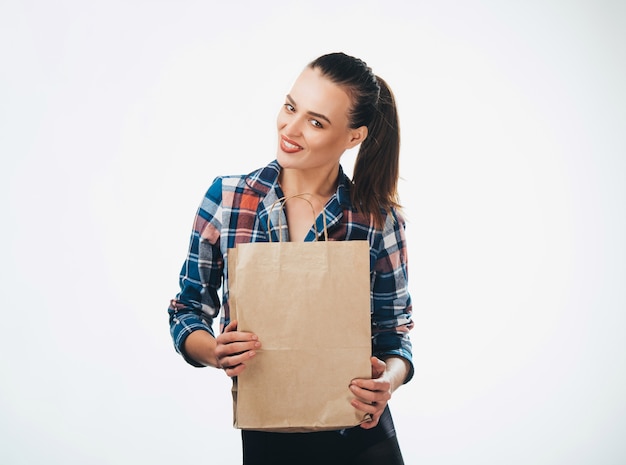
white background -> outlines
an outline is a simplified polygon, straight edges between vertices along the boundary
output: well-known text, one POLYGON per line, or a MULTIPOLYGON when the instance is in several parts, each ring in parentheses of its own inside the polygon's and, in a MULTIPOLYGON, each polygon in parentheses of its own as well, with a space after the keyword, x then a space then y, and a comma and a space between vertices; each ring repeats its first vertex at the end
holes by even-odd
MULTIPOLYGON (((323 53, 340 50, 361 57, 389 82, 397 96, 403 132, 401 196, 407 213, 411 282, 416 326, 413 335, 416 376, 391 399, 406 464, 446 465, 469 464, 626 464, 626 87, 625 3, 617 1, 319 1, 315 2, 195 1, 4 1, 0 5, 0 177, 1 201, 0 464, 131 464, 240 463, 239 432, 231 427, 229 380, 218 370, 191 368, 173 351, 165 307, 175 292, 195 209, 211 180, 217 175, 245 173, 275 158, 275 117, 290 84, 307 62, 323 53)), ((344 161, 351 173, 352 153, 344 161)))

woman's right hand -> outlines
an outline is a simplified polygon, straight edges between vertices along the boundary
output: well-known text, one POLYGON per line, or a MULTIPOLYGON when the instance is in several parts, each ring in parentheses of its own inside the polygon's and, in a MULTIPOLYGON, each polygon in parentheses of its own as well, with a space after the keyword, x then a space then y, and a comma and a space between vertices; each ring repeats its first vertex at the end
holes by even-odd
POLYGON ((245 368, 245 363, 256 355, 256 349, 260 348, 262 344, 258 341, 258 337, 255 333, 237 331, 237 321, 233 320, 226 326, 224 330, 216 339, 215 355, 218 363, 218 367, 223 369, 230 378, 239 375, 245 368))

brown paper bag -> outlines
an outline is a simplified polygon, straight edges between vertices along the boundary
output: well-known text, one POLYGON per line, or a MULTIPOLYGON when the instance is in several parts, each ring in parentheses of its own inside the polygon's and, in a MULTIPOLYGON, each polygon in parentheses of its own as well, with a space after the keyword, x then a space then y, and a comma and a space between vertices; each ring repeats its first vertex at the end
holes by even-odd
POLYGON ((371 378, 371 336, 369 270, 369 246, 367 241, 320 241, 316 242, 279 242, 239 244, 229 251, 229 299, 232 317, 238 320, 238 330, 255 332, 262 343, 262 347, 233 384, 234 426, 241 429, 299 432, 339 429, 355 426, 369 419, 369 415, 358 411, 349 402, 354 397, 348 387, 352 378, 371 378))

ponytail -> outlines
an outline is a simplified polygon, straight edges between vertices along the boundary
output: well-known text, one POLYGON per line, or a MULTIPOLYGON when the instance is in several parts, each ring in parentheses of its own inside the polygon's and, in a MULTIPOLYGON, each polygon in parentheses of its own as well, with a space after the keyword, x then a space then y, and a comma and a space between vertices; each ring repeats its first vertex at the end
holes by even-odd
POLYGON ((352 100, 352 106, 350 110, 350 127, 354 129, 364 126, 368 128, 368 135, 361 144, 354 166, 351 194, 351 200, 357 211, 370 216, 377 227, 383 227, 385 212, 389 213, 391 209, 400 207, 397 191, 399 172, 400 131, 396 106, 393 94, 385 81, 374 75, 370 67, 361 60, 342 53, 331 53, 320 57, 309 64, 310 68, 317 69, 326 77, 336 84, 344 88, 352 100))
POLYGON ((361 145, 356 159, 353 174, 353 184, 351 192, 352 201, 362 213, 373 215, 374 223, 381 228, 384 222, 383 211, 389 212, 393 208, 400 208, 397 189, 399 174, 400 131, 397 110, 394 95, 385 81, 377 76, 377 81, 380 87, 380 92, 375 115, 373 120, 368 126, 368 135, 361 145))

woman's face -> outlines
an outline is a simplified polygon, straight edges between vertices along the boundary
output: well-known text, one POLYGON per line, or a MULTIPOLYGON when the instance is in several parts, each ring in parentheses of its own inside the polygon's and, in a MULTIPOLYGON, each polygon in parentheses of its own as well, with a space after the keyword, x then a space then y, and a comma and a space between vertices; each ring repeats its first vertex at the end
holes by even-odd
POLYGON ((278 141, 277 160, 282 167, 305 170, 336 167, 344 151, 359 144, 367 133, 366 128, 350 129, 348 117, 351 104, 349 96, 342 88, 323 76, 318 70, 307 67, 296 80, 286 99, 277 119, 278 141))

